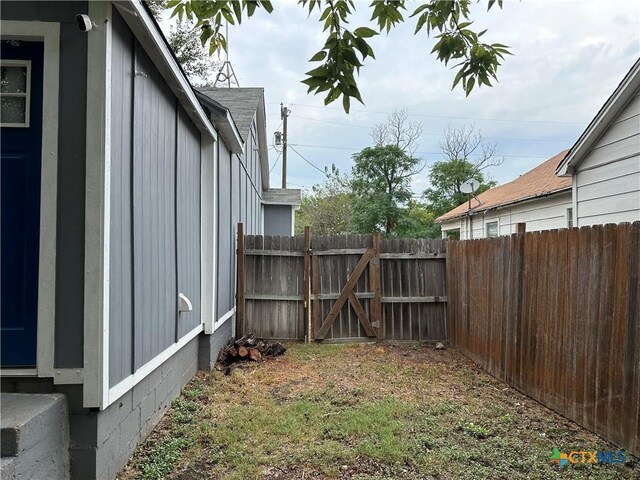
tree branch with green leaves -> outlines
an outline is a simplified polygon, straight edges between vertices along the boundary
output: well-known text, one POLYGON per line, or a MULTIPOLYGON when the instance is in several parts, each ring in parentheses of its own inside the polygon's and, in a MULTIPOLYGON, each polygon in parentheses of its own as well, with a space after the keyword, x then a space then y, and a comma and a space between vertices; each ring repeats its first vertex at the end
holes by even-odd
MULTIPOLYGON (((388 33, 405 20, 403 13, 407 12, 407 0, 374 0, 369 6, 372 24, 378 31, 368 26, 348 28, 350 18, 356 10, 354 0, 299 0, 299 5, 308 10, 309 16, 319 12, 318 20, 327 36, 323 46, 309 61, 320 64, 306 73, 306 78, 302 81, 308 88, 308 93, 324 94, 325 106, 341 98, 344 110, 349 113, 352 98, 364 104, 356 78, 367 59, 375 59, 375 54, 368 40, 382 32, 388 33)), ((470 9, 471 0, 429 0, 416 7, 409 17, 417 19, 414 34, 424 31, 429 36, 437 31, 437 41, 430 53, 447 66, 452 62, 457 62, 452 68, 458 69, 452 84, 452 90, 460 84, 467 97, 476 86, 492 86, 492 81, 497 81, 497 71, 505 56, 510 54, 509 47, 500 43, 484 43, 481 39, 488 30, 477 32, 472 28, 470 9)), ((166 7, 172 9, 172 16, 185 17, 194 22, 200 33, 200 42, 207 47, 210 54, 227 49, 226 39, 221 30, 223 22, 235 25, 263 10, 270 14, 273 10, 273 4, 267 0, 170 0, 166 7)), ((502 9, 503 0, 488 0, 489 11, 496 3, 502 9)))

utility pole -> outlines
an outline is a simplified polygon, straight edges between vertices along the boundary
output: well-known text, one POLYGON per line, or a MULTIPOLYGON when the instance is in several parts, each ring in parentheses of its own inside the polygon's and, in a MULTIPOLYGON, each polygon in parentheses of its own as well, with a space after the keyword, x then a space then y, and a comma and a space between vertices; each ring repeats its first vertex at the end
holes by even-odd
POLYGON ((287 163, 287 147, 288 143, 287 122, 288 117, 291 112, 281 102, 281 119, 283 122, 283 149, 282 156, 283 160, 282 173, 282 189, 286 189, 287 163))

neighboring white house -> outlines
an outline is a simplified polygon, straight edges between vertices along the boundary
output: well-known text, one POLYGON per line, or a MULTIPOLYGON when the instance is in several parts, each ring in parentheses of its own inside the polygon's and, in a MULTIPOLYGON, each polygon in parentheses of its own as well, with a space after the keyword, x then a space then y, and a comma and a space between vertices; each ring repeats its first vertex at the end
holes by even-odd
POLYGON ((556 176, 555 170, 568 152, 565 150, 514 180, 486 191, 436 219, 441 225, 443 238, 454 235, 464 240, 489 237, 516 233, 518 223, 524 223, 526 231, 534 231, 572 227, 572 206, 571 179, 556 176))
POLYGON ((557 174, 562 176, 571 177, 573 190, 573 209, 577 227, 599 224, 629 222, 640 220, 640 60, 638 60, 606 102, 558 167, 557 174))

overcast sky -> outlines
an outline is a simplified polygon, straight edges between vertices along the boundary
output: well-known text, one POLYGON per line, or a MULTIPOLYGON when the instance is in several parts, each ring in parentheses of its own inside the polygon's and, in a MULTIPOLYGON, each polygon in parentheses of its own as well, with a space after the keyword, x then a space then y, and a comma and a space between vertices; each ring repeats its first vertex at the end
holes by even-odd
MULTIPOLYGON (((454 73, 429 54, 434 42, 423 33, 413 36, 415 21, 405 16, 407 22, 387 35, 380 35, 370 40, 377 60, 367 60, 358 80, 365 106, 353 102, 351 113, 346 115, 337 101, 325 108, 322 97, 309 96, 300 80, 311 67, 306 61, 325 43, 316 11, 311 17, 294 1, 275 0, 273 14, 261 11, 241 25, 229 28, 229 58, 242 87, 260 86, 265 88, 267 115, 267 136, 271 146, 275 130, 280 130, 280 101, 289 107, 289 142, 296 151, 289 151, 288 187, 307 188, 322 180, 323 174, 304 161, 296 152, 321 169, 334 163, 343 173, 351 170, 353 154, 371 144, 370 128, 396 109, 406 108, 412 120, 422 122, 423 132, 417 154, 429 164, 442 158, 439 145, 447 125, 473 125, 490 141, 497 143, 497 153, 505 158, 504 165, 490 169, 490 175, 501 184, 509 181, 562 150, 571 146, 640 55, 640 2, 636 0, 539 0, 505 1, 503 10, 495 7, 487 13, 485 0, 471 7, 476 30, 489 29, 483 38, 488 43, 499 42, 509 45, 514 55, 506 58, 498 73, 500 82, 492 88, 475 89, 468 98, 461 90, 450 91, 454 73)), ((370 1, 355 1, 358 11, 351 24, 352 28, 368 24, 370 1)), ((426 170, 413 181, 413 190, 419 194, 429 185, 426 170)), ((271 173, 271 186, 280 187, 281 158, 271 173)), ((271 148, 269 154, 271 166, 279 158, 278 152, 271 148)))

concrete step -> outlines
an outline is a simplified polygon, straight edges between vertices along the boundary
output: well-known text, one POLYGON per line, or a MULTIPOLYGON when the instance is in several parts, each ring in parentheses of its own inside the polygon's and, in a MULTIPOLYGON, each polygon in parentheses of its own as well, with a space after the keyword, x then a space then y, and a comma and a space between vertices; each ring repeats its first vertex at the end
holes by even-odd
POLYGON ((17 476, 15 466, 17 458, 13 457, 2 457, 0 460, 0 477, 3 480, 17 480, 17 476))
POLYGON ((33 480, 40 479, 69 479, 69 442, 67 404, 65 396, 60 394, 24 394, 2 393, 0 399, 0 445, 2 478, 16 478, 33 480))

